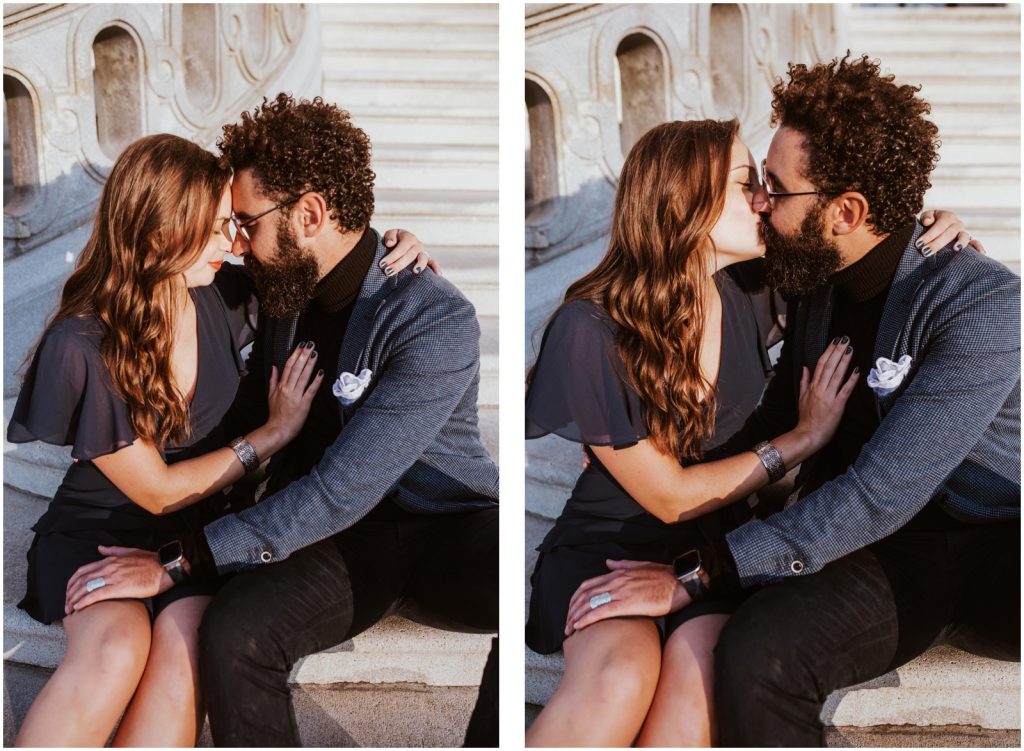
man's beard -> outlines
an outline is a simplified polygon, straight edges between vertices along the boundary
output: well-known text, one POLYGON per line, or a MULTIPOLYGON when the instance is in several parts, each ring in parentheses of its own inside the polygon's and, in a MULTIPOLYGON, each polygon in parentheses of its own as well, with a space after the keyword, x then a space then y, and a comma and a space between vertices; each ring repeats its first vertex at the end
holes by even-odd
POLYGON ((824 284, 843 265, 840 250, 836 243, 826 238, 823 219, 824 207, 816 207, 807 213, 796 236, 785 236, 772 227, 769 216, 762 216, 760 228, 765 244, 765 276, 768 284, 788 296, 805 296, 824 284))
POLYGON ((301 249, 284 220, 277 224, 276 236, 277 248, 277 259, 269 264, 260 263, 251 252, 245 255, 244 262, 252 273, 257 293, 262 309, 270 316, 276 318, 288 318, 304 310, 313 297, 320 274, 316 258, 312 251, 301 249))

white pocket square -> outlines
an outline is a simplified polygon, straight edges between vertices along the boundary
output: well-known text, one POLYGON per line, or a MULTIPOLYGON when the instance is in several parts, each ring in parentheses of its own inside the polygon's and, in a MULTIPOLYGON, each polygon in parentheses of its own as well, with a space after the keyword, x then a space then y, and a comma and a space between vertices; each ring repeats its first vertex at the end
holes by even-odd
POLYGON ((332 392, 346 407, 359 399, 369 384, 372 376, 371 370, 365 368, 357 375, 347 372, 342 372, 332 387, 332 392))
POLYGON ((877 359, 875 368, 871 369, 867 378, 867 385, 880 397, 884 397, 895 391, 905 378, 912 362, 911 356, 903 354, 896 363, 883 357, 877 359))

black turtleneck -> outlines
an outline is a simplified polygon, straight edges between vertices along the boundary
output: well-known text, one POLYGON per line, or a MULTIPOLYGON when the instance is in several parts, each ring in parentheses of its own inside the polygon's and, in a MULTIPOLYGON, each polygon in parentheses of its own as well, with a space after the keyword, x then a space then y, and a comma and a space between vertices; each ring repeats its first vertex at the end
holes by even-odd
POLYGON ((873 355, 879 326, 893 278, 903 252, 912 237, 915 225, 911 224, 892 233, 873 248, 860 260, 834 274, 830 280, 834 288, 832 314, 828 330, 829 342, 837 337, 850 336, 850 344, 854 349, 852 366, 860 367, 858 379, 834 438, 819 454, 802 493, 808 493, 830 480, 844 473, 857 457, 861 449, 877 429, 879 422, 873 393, 866 383, 868 373, 874 366, 873 355))
POLYGON ((305 475, 320 461, 326 448, 335 441, 341 430, 338 401, 332 392, 332 385, 338 376, 338 362, 347 325, 363 282, 375 255, 377 237, 368 227, 351 252, 335 265, 317 284, 313 299, 300 317, 296 332, 296 342, 311 341, 315 343, 317 354, 317 366, 325 371, 324 379, 315 397, 307 420, 300 433, 287 448, 271 474, 266 496, 305 475))

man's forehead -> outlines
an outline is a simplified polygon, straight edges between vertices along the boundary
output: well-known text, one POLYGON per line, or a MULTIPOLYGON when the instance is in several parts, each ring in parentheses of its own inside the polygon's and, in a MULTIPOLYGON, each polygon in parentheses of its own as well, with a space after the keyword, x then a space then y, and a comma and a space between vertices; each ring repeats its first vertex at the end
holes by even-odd
POLYGON ((237 214, 251 208, 256 208, 255 204, 267 200, 267 196, 263 192, 259 181, 251 167, 237 172, 233 176, 231 193, 233 207, 237 214))
POLYGON ((794 129, 783 126, 776 130, 769 147, 767 155, 767 165, 769 169, 779 175, 803 175, 805 159, 804 144, 805 139, 803 134, 794 129))

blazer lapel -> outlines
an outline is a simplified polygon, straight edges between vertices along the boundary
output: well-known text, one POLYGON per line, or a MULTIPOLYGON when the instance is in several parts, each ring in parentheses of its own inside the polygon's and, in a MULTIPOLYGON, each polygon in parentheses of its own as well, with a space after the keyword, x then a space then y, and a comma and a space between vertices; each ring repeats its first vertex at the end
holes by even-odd
MULTIPOLYGON (((915 246, 915 242, 926 229, 918 222, 913 234, 903 253, 893 279, 880 322, 873 354, 873 361, 883 357, 893 361, 898 360, 900 338, 908 323, 919 288, 930 274, 936 270, 938 262, 938 253, 926 258, 920 255, 915 246)), ((891 396, 883 398, 876 395, 875 400, 877 416, 881 419, 883 401, 896 397, 891 396)))
MULTIPOLYGON (((377 240, 377 246, 372 264, 364 279, 345 332, 336 372, 331 377, 335 381, 342 372, 357 374, 362 368, 369 336, 373 320, 386 300, 387 295, 395 288, 395 278, 387 278, 379 266, 379 262, 388 252, 383 245, 381 237, 374 229, 377 240)), ((339 399, 339 409, 344 423, 344 409, 339 399)))

